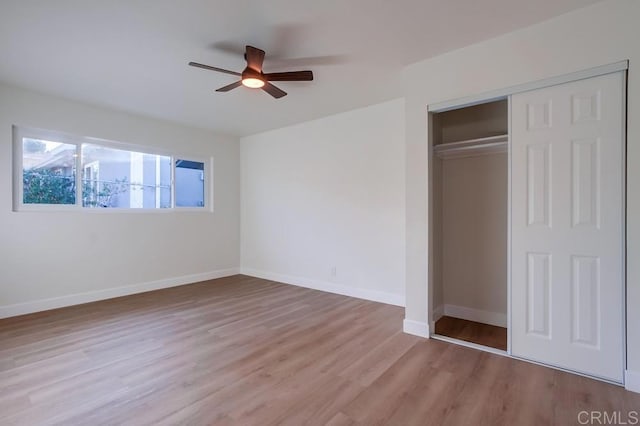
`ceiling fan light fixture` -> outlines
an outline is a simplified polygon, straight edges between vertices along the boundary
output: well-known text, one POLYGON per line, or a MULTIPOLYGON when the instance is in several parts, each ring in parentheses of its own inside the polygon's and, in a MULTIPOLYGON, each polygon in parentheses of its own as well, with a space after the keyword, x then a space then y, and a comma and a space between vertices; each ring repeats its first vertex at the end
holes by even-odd
POLYGON ((242 84, 247 87, 252 88, 262 88, 265 84, 264 80, 258 78, 252 77, 247 77, 242 79, 242 84))

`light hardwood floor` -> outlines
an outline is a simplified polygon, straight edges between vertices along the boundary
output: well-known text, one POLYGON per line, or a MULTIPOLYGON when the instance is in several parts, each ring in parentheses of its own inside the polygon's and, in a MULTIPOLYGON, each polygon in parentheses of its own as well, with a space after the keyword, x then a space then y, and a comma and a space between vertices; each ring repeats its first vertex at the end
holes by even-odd
POLYGON ((507 349, 507 330, 506 328, 445 316, 444 316, 435 323, 435 333, 440 335, 454 338, 506 351, 507 349))
POLYGON ((237 276, 0 321, 0 425, 38 425, 42 424, 81 425, 120 424, 260 425, 285 424, 373 425, 378 424, 407 425, 449 424, 454 425, 512 425, 575 424, 580 410, 640 411, 640 397, 619 387, 519 361, 434 340, 426 340, 401 333, 404 309, 243 276, 237 276))

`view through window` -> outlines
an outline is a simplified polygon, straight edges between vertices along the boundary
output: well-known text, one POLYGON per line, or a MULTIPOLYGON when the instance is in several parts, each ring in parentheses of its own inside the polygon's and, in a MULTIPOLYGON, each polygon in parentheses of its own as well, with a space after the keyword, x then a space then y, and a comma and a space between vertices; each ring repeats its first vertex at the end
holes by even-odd
POLYGON ((204 197, 205 193, 204 182, 204 163, 200 162, 177 159, 175 168, 176 207, 200 207, 204 206, 204 197))
POLYGON ((28 204, 76 204, 76 145, 37 139, 23 138, 23 157, 22 161, 23 169, 23 203, 28 204))
POLYGON ((82 152, 83 188, 82 202, 84 207, 141 208, 171 208, 171 161, 170 157, 109 148, 92 144, 83 144, 81 148, 82 152))

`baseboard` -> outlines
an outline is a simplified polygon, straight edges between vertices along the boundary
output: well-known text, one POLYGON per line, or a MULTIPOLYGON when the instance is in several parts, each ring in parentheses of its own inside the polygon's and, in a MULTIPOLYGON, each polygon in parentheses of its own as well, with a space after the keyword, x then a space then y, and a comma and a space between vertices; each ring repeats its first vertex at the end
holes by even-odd
POLYGON ((403 319, 403 333, 414 335, 419 337, 430 338, 430 333, 428 325, 426 322, 415 321, 413 320, 403 319))
POLYGON ((39 300, 12 305, 0 306, 0 318, 6 318, 26 314, 54 309, 124 296, 172 287, 240 274, 239 268, 228 268, 230 269, 219 270, 170 278, 126 286, 119 287, 52 298, 39 300))
POLYGON ((625 389, 632 392, 640 393, 640 372, 630 371, 632 370, 625 370, 625 389))
POLYGON ((241 274, 297 286, 363 299, 398 306, 405 307, 405 296, 386 292, 352 287, 324 281, 282 274, 242 267, 240 270, 241 274))
POLYGON ((502 313, 493 312, 480 310, 461 306, 445 304, 444 307, 444 315, 467 320, 469 321, 473 321, 500 327, 507 327, 507 315, 502 313))

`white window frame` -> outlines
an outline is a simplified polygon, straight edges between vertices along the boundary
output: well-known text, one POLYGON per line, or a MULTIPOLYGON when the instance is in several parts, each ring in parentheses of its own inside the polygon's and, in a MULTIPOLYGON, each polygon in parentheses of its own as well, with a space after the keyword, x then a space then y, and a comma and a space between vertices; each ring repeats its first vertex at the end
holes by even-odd
POLYGON ((13 150, 14 154, 13 159, 13 211, 40 211, 44 210, 53 211, 73 211, 78 209, 78 201, 82 199, 82 188, 79 184, 82 172, 80 168, 78 159, 80 155, 81 142, 72 136, 65 134, 38 129, 32 129, 23 127, 13 126, 13 150), (23 138, 29 138, 43 140, 48 140, 76 146, 76 155, 75 174, 76 192, 74 204, 36 204, 24 203, 23 192, 24 192, 23 177, 23 138))
POLYGON ((125 212, 130 213, 163 213, 180 211, 181 212, 213 212, 213 157, 206 157, 194 155, 183 155, 163 149, 90 137, 76 136, 61 132, 13 125, 12 129, 13 139, 13 183, 12 187, 13 197, 13 211, 17 212, 28 211, 75 211, 109 213, 125 212), (120 207, 112 208, 105 208, 83 207, 82 202, 82 180, 83 176, 82 155, 82 144, 96 145, 108 148, 168 157, 171 164, 170 171, 170 182, 171 206, 167 208, 124 208, 120 207), (76 199, 74 204, 36 204, 24 203, 23 170, 23 138, 53 141, 76 146, 75 161, 76 199), (175 202, 175 164, 177 159, 199 162, 204 163, 204 207, 176 207, 175 202))
MULTIPOLYGON (((81 175, 82 188, 84 189, 85 180, 85 175, 88 169, 91 171, 91 183, 92 187, 95 183, 95 190, 99 190, 100 186, 100 182, 99 161, 94 161, 87 164, 84 164, 82 168, 82 177, 81 175)), ((97 200, 91 200, 95 202, 97 200)))

